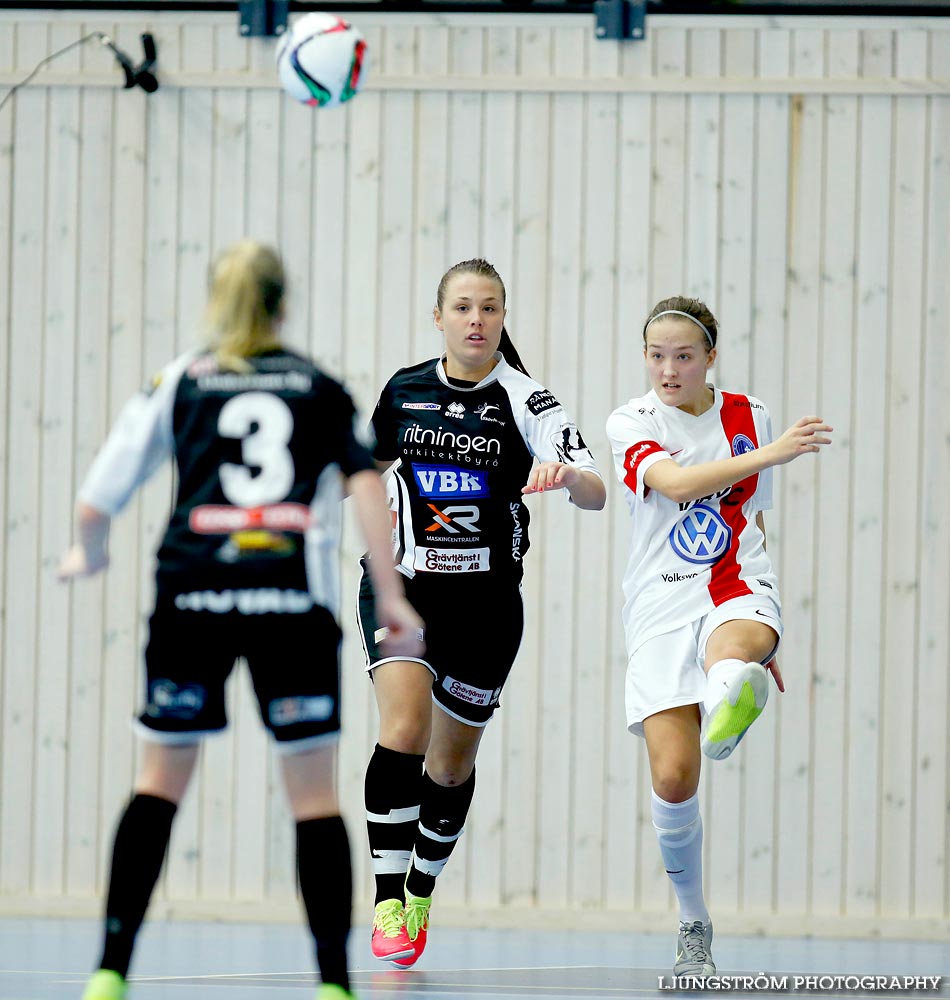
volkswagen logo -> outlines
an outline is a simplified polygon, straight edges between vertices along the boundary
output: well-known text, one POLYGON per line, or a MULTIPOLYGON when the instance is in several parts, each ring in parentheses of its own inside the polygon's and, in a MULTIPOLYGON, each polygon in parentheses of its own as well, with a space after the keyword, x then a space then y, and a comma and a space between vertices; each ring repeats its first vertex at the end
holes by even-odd
POLYGON ((671 546, 677 555, 690 563, 707 565, 717 562, 731 546, 732 530, 719 514, 710 507, 700 504, 688 511, 672 530, 669 537, 671 546))

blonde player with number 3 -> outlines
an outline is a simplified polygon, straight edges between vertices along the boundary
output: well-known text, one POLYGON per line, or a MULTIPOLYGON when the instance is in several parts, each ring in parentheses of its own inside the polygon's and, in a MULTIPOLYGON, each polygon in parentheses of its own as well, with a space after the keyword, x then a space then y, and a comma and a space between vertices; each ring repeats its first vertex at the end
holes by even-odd
POLYGON ((385 624, 390 655, 422 656, 421 621, 407 601, 390 559, 390 531, 385 492, 371 456, 354 433, 354 407, 345 389, 304 357, 283 348, 278 337, 284 310, 284 271, 278 254, 271 248, 245 239, 224 252, 213 268, 206 321, 211 347, 189 352, 165 367, 150 389, 127 404, 83 483, 78 502, 79 542, 65 554, 59 569, 61 580, 92 575, 108 565, 107 539, 111 520, 161 463, 173 457, 178 475, 177 499, 158 555, 156 598, 145 655, 148 696, 136 729, 143 740, 143 764, 113 842, 102 957, 84 993, 84 1000, 124 1000, 135 939, 162 867, 178 805, 191 779, 203 737, 226 728, 224 685, 238 656, 246 659, 263 720, 276 745, 296 829, 298 881, 323 980, 317 1000, 350 999, 346 951, 352 895, 349 845, 334 786, 340 723, 336 564, 344 478, 371 553, 376 615, 385 624))
POLYGON ((628 729, 646 740, 652 779, 652 816, 665 866, 679 899, 680 921, 674 975, 704 977, 716 973, 711 953, 713 930, 702 889, 702 828, 697 792, 702 754, 714 759, 727 758, 766 705, 769 672, 782 692, 785 687, 774 656, 783 630, 777 579, 765 548, 763 511, 771 507, 772 468, 829 445, 831 428, 818 417, 803 417, 773 443, 769 414, 763 403, 751 396, 720 391, 705 380, 715 360, 719 325, 707 307, 695 298, 675 297, 658 302, 644 326, 644 353, 652 390, 614 410, 606 424, 616 470, 631 512, 633 529, 625 578, 623 615, 628 658, 625 697, 628 729))

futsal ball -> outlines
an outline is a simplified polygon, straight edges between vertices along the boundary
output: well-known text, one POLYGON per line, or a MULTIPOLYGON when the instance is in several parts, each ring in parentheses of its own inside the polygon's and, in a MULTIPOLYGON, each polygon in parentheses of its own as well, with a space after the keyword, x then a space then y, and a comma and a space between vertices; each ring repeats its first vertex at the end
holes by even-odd
POLYGON ((277 53, 277 68, 281 87, 296 100, 318 107, 329 107, 345 103, 358 93, 365 77, 367 61, 367 45, 359 31, 341 17, 325 12, 312 12, 297 19, 281 39, 277 53))

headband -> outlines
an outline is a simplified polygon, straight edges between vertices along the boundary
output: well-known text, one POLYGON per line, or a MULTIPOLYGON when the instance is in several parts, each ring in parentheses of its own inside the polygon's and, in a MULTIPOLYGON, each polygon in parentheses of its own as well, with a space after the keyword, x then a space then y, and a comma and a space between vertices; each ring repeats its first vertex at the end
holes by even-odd
POLYGON ((700 327, 706 338, 710 348, 714 348, 715 344, 711 336, 709 331, 701 321, 692 315, 686 312, 678 310, 666 310, 658 313, 649 320, 644 328, 644 336, 648 327, 656 320, 664 316, 671 315, 677 315, 687 318, 700 327))

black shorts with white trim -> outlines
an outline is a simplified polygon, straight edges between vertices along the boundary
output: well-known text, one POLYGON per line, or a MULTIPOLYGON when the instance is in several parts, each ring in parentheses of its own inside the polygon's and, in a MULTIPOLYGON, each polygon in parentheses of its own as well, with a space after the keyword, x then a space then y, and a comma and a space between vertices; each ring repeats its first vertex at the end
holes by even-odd
POLYGON ((294 750, 301 741, 317 743, 337 736, 340 726, 340 630, 331 613, 304 591, 270 588, 185 590, 160 583, 145 652, 148 700, 138 721, 155 741, 176 743, 226 728, 225 683, 239 657, 246 659, 263 723, 283 749, 294 750))
MULTIPOLYGON (((494 579, 488 574, 447 578, 440 573, 419 573, 404 581, 407 598, 425 623, 425 663, 433 674, 433 699, 446 713, 466 724, 478 727, 486 726, 500 703, 500 695, 519 649, 523 637, 524 611, 520 583, 494 579)), ((364 565, 359 594, 358 618, 369 671, 390 659, 380 650, 379 643, 385 635, 376 622, 371 581, 364 565)))

